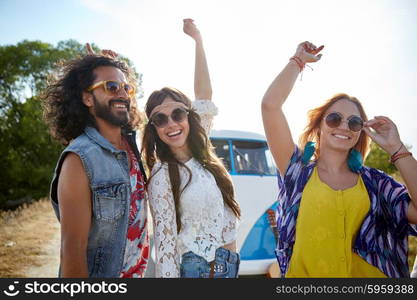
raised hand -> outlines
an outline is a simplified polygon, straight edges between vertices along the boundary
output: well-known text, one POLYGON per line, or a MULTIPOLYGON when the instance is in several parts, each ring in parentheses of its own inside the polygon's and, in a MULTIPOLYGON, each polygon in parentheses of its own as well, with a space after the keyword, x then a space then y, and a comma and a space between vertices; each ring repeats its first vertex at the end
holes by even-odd
MULTIPOLYGON (((118 57, 118 54, 115 52, 111 50, 106 50, 106 49, 101 51, 100 55, 109 57, 114 59, 118 57)), ((88 55, 96 55, 95 51, 94 51, 89 43, 86 43, 86 48, 88 55)))
POLYGON ((324 45, 317 47, 313 44, 307 41, 304 42, 299 44, 296 51, 295 56, 296 56, 301 59, 303 63, 308 63, 317 62, 321 57, 323 55, 318 53, 324 48, 324 45))
MULTIPOLYGON (((368 136, 389 154, 391 155, 398 150, 399 150, 402 145, 398 130, 394 122, 387 117, 383 116, 376 116, 375 118, 364 123, 364 127, 363 129, 368 136)), ((406 150, 405 148, 402 150, 406 150)))
POLYGON ((184 33, 185 33, 191 37, 196 41, 197 41, 201 40, 201 36, 200 32, 197 27, 194 23, 194 20, 188 18, 183 20, 183 29, 184 33))

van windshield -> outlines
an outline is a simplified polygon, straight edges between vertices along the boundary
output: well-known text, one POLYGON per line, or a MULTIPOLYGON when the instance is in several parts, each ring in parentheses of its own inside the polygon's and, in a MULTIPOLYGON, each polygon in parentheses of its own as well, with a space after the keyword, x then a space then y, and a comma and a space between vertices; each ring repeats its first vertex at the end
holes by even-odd
POLYGON ((245 174, 268 175, 276 175, 276 168, 273 162, 271 154, 269 150, 266 142, 258 141, 245 141, 233 140, 232 144, 235 172, 239 174, 245 174))
POLYGON ((215 148, 216 155, 218 156, 229 173, 231 172, 230 152, 229 142, 228 140, 218 139, 211 139, 212 144, 215 148))

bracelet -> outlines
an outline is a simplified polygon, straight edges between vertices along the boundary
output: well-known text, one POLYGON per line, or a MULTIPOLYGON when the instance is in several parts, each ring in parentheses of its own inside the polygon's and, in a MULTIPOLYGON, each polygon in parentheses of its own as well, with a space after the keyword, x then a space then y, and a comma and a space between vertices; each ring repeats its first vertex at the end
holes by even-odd
POLYGON ((390 161, 391 163, 395 163, 398 159, 403 158, 408 156, 412 156, 412 153, 410 152, 402 152, 404 153, 399 153, 392 156, 391 157, 390 161))
POLYGON ((402 142, 401 145, 398 150, 394 152, 391 156, 392 157, 396 155, 401 149, 403 146, 402 142))
POLYGON ((303 62, 302 61, 299 57, 294 55, 294 56, 289 59, 295 61, 299 68, 300 68, 300 72, 302 72, 306 64, 303 62))

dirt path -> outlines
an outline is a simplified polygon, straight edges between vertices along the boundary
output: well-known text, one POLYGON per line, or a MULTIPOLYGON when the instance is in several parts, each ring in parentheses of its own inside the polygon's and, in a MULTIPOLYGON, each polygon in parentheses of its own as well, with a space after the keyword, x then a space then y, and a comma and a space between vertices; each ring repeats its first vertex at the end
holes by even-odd
POLYGON ((60 259, 59 261, 60 241, 60 235, 59 224, 57 223, 52 225, 56 230, 56 232, 48 242, 44 244, 43 248, 41 252, 37 257, 37 264, 26 268, 25 273, 26 277, 36 278, 45 277, 49 278, 53 278, 58 276, 59 267, 60 259))
POLYGON ((48 200, 44 199, 24 207, 12 212, 0 212, 0 255, 1 259, 0 268, 0 277, 57 277, 59 261, 59 246, 60 242, 59 229, 59 225, 52 208, 48 200))

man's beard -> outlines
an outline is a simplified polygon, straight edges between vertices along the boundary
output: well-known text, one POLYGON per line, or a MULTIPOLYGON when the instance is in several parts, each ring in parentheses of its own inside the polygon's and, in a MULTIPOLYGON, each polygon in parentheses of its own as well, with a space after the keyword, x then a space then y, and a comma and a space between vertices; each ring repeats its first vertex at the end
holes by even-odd
POLYGON ((102 103, 101 105, 93 93, 93 97, 95 108, 95 115, 100 118, 115 126, 120 126, 120 127, 124 126, 128 124, 130 120, 129 116, 130 106, 128 102, 124 100, 120 99, 113 99, 109 101, 108 105, 102 103), (113 103, 117 102, 124 103, 127 107, 127 112, 123 111, 113 112, 111 111, 113 103))

